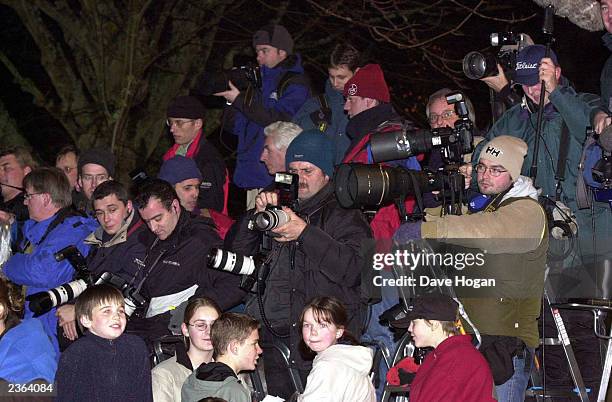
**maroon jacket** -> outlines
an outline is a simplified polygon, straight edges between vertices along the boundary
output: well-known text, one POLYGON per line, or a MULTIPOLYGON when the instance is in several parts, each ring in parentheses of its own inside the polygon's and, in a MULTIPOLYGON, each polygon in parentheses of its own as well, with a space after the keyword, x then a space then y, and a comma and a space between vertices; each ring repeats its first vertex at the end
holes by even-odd
POLYGON ((410 402, 460 401, 465 402, 487 402, 496 401, 493 397, 494 384, 490 369, 485 359, 471 343, 471 337, 467 335, 457 335, 449 338, 439 344, 437 348, 428 354, 419 368, 410 388, 410 402))

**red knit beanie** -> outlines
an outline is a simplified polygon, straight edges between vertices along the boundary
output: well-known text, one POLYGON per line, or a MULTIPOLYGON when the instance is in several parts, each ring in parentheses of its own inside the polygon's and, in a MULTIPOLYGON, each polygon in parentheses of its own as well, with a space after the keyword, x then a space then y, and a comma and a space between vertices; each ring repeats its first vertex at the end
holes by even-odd
POLYGON ((355 74, 344 86, 344 96, 357 96, 375 99, 386 103, 390 103, 390 96, 388 87, 385 81, 381 67, 377 64, 368 64, 358 70, 355 74))

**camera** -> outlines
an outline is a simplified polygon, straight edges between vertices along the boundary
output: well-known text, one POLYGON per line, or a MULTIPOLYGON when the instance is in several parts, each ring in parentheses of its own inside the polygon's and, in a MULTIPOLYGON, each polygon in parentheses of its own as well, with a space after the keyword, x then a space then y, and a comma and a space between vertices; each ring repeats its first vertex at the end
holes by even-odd
POLYGON ((204 96, 210 96, 216 93, 223 92, 230 89, 228 82, 231 81, 241 92, 251 86, 257 89, 261 88, 262 82, 260 67, 252 63, 248 63, 230 69, 214 72, 204 73, 197 87, 197 94, 204 96))
POLYGON ((34 314, 35 318, 48 312, 53 308, 75 299, 91 285, 97 285, 106 283, 113 286, 122 292, 125 302, 125 311, 128 318, 132 314, 137 307, 143 307, 146 303, 146 299, 141 295, 122 278, 119 276, 109 272, 104 272, 94 281, 91 273, 88 271, 86 261, 80 252, 73 244, 66 247, 54 254, 54 258, 59 262, 65 259, 68 260, 76 271, 75 280, 63 284, 50 290, 33 294, 26 297, 29 302, 29 308, 34 314))
POLYGON ((462 156, 473 151, 473 125, 470 120, 466 102, 462 93, 456 92, 446 96, 447 103, 455 106, 455 110, 459 118, 455 123, 454 128, 445 127, 429 130, 415 130, 404 124, 401 130, 377 133, 371 136, 370 143, 372 155, 374 162, 382 162, 403 159, 422 153, 427 153, 436 148, 442 148, 445 161, 453 163, 462 163, 462 156))
POLYGON ((299 182, 299 176, 296 174, 281 172, 275 174, 275 186, 278 196, 278 205, 270 205, 266 206, 266 210, 256 213, 249 222, 249 229, 260 231, 269 231, 286 224, 289 220, 288 215, 281 209, 283 205, 295 210, 295 204, 298 198, 299 182))
POLYGON ((224 271, 243 276, 239 287, 246 291, 253 291, 258 280, 261 293, 263 293, 265 288, 265 279, 267 275, 267 265, 262 263, 264 258, 264 254, 256 255, 256 257, 249 256, 245 256, 226 250, 216 248, 212 248, 208 254, 207 265, 210 268, 224 271), (261 266, 265 266, 265 269, 260 269, 261 266))
POLYGON ((522 33, 518 34, 511 32, 503 32, 501 33, 492 33, 490 36, 490 42, 493 47, 501 47, 497 54, 487 53, 483 53, 476 51, 469 52, 463 59, 463 72, 467 78, 475 80, 487 77, 498 75, 497 63, 501 66, 507 77, 511 80, 514 74, 514 70, 516 65, 516 54, 527 45, 534 44, 528 35, 522 33))

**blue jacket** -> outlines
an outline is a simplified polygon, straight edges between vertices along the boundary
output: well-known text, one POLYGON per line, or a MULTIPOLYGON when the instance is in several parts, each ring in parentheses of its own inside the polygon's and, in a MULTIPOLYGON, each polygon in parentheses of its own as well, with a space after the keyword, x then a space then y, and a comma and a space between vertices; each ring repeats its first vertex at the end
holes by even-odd
POLYGON ((261 65, 262 85, 261 91, 250 88, 240 93, 232 105, 235 112, 233 128, 232 132, 238 137, 238 143, 236 167, 233 178, 234 182, 238 187, 247 189, 267 187, 272 181, 272 177, 268 173, 264 164, 260 162, 260 158, 264 143, 264 127, 276 121, 290 121, 306 100, 309 95, 309 89, 304 80, 292 79, 283 90, 279 99, 278 84, 287 71, 303 75, 304 72, 299 55, 291 55, 273 69, 261 65))
MULTIPOLYGON (((344 155, 349 146, 351 141, 346 134, 346 126, 348 122, 348 117, 344 110, 344 96, 333 88, 329 80, 326 80, 325 89, 325 99, 331 111, 331 120, 323 132, 334 142, 336 151, 335 162, 336 165, 341 163, 344 155)), ((318 97, 312 97, 307 100, 294 117, 293 122, 299 125, 303 130, 320 129, 312 119, 312 114, 321 110, 321 106, 318 97)))
MULTIPOLYGON (((57 215, 52 217, 39 222, 29 219, 24 226, 24 240, 21 246, 27 253, 15 253, 4 266, 4 272, 8 279, 17 284, 27 286, 26 295, 48 290, 73 280, 74 270, 70 263, 66 260, 59 262, 54 259, 54 254, 65 247, 71 245, 75 245, 85 257, 90 249, 83 241, 97 226, 97 221, 91 218, 79 216, 70 216, 52 230, 41 243, 43 237, 48 227, 57 215), (31 253, 26 246, 27 242, 31 243, 31 253)), ((56 330, 57 326, 56 309, 54 308, 49 312, 38 317, 55 347, 59 352, 56 330)), ((33 314, 28 307, 30 303, 26 303, 25 318, 31 318, 33 314)))
POLYGON ((0 378, 12 383, 27 383, 37 379, 42 379, 50 383, 54 381, 57 365, 57 355, 39 320, 33 319, 25 319, 18 325, 8 330, 0 339, 0 378))
MULTIPOLYGON (((612 111, 612 53, 607 60, 602 71, 601 76, 601 95, 604 108, 605 107, 612 111)), ((603 40, 606 47, 612 52, 612 33, 607 33, 603 36, 603 40)))

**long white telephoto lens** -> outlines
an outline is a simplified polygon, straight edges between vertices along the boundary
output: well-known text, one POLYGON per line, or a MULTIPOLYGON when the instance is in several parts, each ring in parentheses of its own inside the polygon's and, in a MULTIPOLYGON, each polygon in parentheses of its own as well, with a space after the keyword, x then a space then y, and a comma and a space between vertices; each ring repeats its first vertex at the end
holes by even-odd
POLYGON ((228 251, 220 249, 212 249, 209 255, 209 267, 241 275, 248 275, 255 271, 255 262, 251 256, 244 256, 228 251))

